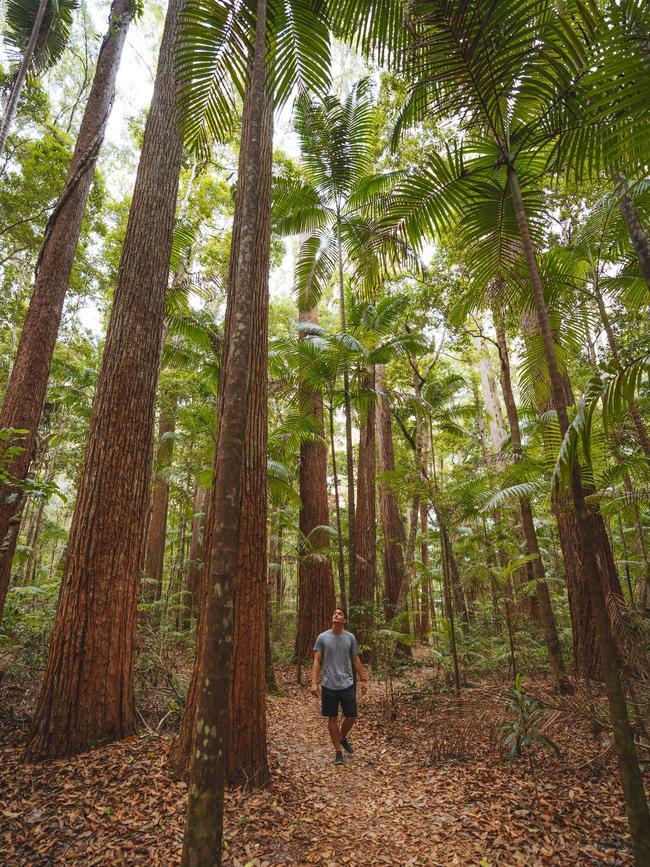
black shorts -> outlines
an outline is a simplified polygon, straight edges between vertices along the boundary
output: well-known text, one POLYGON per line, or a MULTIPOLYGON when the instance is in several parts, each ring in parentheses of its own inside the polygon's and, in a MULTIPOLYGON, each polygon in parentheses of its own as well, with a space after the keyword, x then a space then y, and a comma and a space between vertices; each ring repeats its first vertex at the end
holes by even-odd
POLYGON ((330 689, 326 687, 322 687, 321 698, 321 710, 322 716, 331 717, 338 717, 339 703, 345 717, 357 717, 356 687, 353 685, 347 688, 339 690, 330 689))

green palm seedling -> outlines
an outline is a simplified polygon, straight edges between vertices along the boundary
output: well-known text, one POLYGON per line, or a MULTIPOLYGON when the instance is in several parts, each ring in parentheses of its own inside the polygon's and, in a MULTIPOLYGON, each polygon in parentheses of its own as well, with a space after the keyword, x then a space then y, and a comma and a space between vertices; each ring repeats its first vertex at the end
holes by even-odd
POLYGON ((544 709, 539 701, 528 695, 522 689, 520 677, 517 673, 514 690, 509 694, 507 701, 508 707, 514 718, 502 726, 502 731, 506 736, 504 744, 510 748, 508 759, 512 761, 523 754, 528 757, 530 769, 534 773, 533 747, 536 742, 541 746, 552 749, 557 755, 561 755, 559 748, 542 730, 545 714, 544 709))
POLYGON ((73 13, 78 5, 77 0, 7 0, 4 37, 13 57, 19 64, 11 88, 0 130, 0 155, 3 153, 10 128, 14 118, 19 98, 29 73, 40 75, 56 64, 66 47, 70 34, 73 13))

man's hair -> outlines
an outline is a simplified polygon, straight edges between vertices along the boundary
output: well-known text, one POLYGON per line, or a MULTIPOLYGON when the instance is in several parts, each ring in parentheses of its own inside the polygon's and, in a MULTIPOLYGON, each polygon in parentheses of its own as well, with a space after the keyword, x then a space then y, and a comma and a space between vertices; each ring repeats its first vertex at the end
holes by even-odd
POLYGON ((347 613, 346 609, 342 606, 341 607, 340 605, 335 608, 335 611, 338 610, 342 611, 346 620, 347 620, 347 613))

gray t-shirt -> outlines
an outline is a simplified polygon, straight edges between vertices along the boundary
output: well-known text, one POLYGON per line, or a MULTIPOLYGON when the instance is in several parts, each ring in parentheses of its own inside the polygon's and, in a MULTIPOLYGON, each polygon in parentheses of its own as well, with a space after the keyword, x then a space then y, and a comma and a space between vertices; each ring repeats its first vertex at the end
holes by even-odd
POLYGON ((335 633, 330 629, 318 635, 314 647, 314 651, 321 651, 322 685, 329 689, 339 690, 346 689, 354 684, 353 658, 358 655, 358 648, 355 636, 351 632, 345 631, 339 635, 335 633))

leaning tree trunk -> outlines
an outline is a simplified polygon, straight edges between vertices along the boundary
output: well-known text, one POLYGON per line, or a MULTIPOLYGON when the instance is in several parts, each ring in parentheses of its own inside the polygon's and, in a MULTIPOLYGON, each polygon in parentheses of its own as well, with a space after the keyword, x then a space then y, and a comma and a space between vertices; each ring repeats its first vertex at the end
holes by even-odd
MULTIPOLYGON (((95 75, 62 193, 48 221, 37 263, 34 289, 23 326, 16 356, 9 380, 0 417, 0 427, 28 430, 22 444, 25 450, 9 467, 12 477, 22 481, 27 474, 43 409, 51 362, 87 200, 91 186, 96 162, 113 102, 116 77, 127 32, 134 10, 133 0, 114 0, 109 19, 109 28, 100 48, 95 75)), ((14 499, 10 488, 0 485, 0 548, 5 548, 0 560, 0 616, 1 620, 17 532, 6 547, 2 545, 17 510, 20 497, 14 499)))
MULTIPOLYGON (((397 614, 400 590, 404 581, 404 555, 405 533, 396 495, 390 483, 383 478, 379 485, 379 496, 380 512, 383 531, 384 611, 386 620, 389 621, 397 614)), ((395 471, 395 465, 390 408, 385 394, 386 386, 384 365, 376 365, 376 385, 378 393, 377 414, 377 427, 379 470, 382 476, 395 471)))
MULTIPOLYGON (((616 574, 614 561, 602 517, 587 506, 580 476, 580 468, 576 459, 573 464, 571 476, 571 490, 584 573, 587 581, 602 671, 608 699, 609 709, 635 859, 640 864, 650 864, 650 817, 620 673, 618 655, 610 623, 605 592, 613 583, 612 575, 616 574)), ((537 266, 536 250, 529 233, 527 216, 516 172, 513 166, 509 165, 509 185, 532 288, 534 301, 548 367, 552 399, 557 414, 562 437, 567 434, 569 423, 563 381, 558 362, 540 275, 537 266)))
MULTIPOLYGON (((615 366, 618 371, 622 370, 623 366, 618 346, 609 316, 598 283, 597 275, 593 283, 593 289, 599 312, 615 366)), ((650 437, 639 410, 638 406, 634 400, 630 400, 628 405, 641 447, 646 457, 650 458, 650 437)))
MULTIPOLYGON (((555 617, 552 607, 543 562, 540 551, 529 498, 524 497, 519 500, 520 515, 526 546, 526 554, 536 556, 531 565, 536 585, 537 612, 543 631, 554 685, 556 689, 565 691, 568 687, 565 667, 563 662, 555 617)), ((500 378, 510 430, 512 447, 515 462, 521 461, 522 455, 522 447, 521 434, 512 385, 507 339, 502 319, 497 315, 495 319, 495 328, 500 361, 500 378)))
POLYGON ((229 288, 221 382, 219 428, 211 502, 209 582, 202 619, 204 623, 202 646, 197 654, 199 689, 195 681, 196 708, 188 703, 183 724, 192 734, 192 760, 182 864, 186 867, 221 864, 224 788, 236 761, 235 780, 260 785, 268 781, 265 721, 265 625, 266 557, 266 375, 272 157, 272 115, 266 91, 264 56, 266 12, 265 0, 258 0, 254 57, 244 105, 238 183, 229 276, 229 288), (242 734, 248 734, 251 747, 242 752, 242 734))
POLYGON ((171 0, 168 7, 151 107, 147 122, 97 389, 90 421, 88 440, 71 527, 66 564, 46 671, 25 753, 27 760, 73 754, 94 744, 124 737, 133 731, 133 699, 132 676, 138 586, 150 472, 154 408, 182 147, 177 125, 174 51, 182 0, 171 0))
MULTIPOLYGON (((265 97, 259 105, 264 86, 257 77, 263 74, 263 54, 256 53, 253 76, 246 100, 239 163, 239 172, 229 276, 229 290, 224 339, 220 413, 225 411, 225 399, 235 400, 225 387, 231 372, 228 347, 238 345, 242 338, 241 314, 237 307, 241 292, 252 294, 249 304, 253 318, 245 327, 253 332, 251 348, 247 351, 250 384, 246 395, 244 453, 241 459, 241 517, 239 525, 234 597, 229 723, 229 735, 227 781, 252 788, 265 785, 269 778, 266 744, 265 679, 266 535, 266 498, 268 279, 270 240, 270 197, 273 121, 270 107, 265 97)), ((206 680, 201 674, 205 664, 214 667, 215 645, 223 664, 227 634, 222 623, 213 621, 213 612, 204 606, 200 618, 196 660, 180 732, 169 759, 178 774, 184 773, 189 762, 199 701, 213 701, 216 694, 222 704, 226 682, 221 674, 217 693, 212 692, 212 676, 209 689, 200 687, 206 680), (208 636, 212 653, 204 664, 208 636)), ((224 472, 219 445, 206 532, 206 564, 212 563, 212 582, 216 580, 213 544, 225 545, 216 511, 225 508, 217 479, 224 472)), ((229 592, 222 566, 219 571, 219 584, 229 592)), ((206 597, 211 606, 216 604, 213 591, 206 597)), ((262 14, 263 3, 258 2, 258 16, 262 14)), ((199 718, 207 719, 202 709, 199 718)))
MULTIPOLYGON (((315 637, 331 625, 331 619, 336 603, 332 570, 328 552, 330 543, 327 481, 327 446, 324 437, 324 419, 322 395, 315 391, 303 390, 301 413, 313 420, 317 439, 302 443, 300 447, 300 491, 301 505, 299 517, 298 602, 298 618, 295 647, 295 658, 299 663, 311 657, 315 637)), ((318 312, 316 307, 309 311, 301 310, 299 316, 301 322, 318 323, 318 312)))
POLYGON ((0 129, 0 157, 4 152, 5 146, 16 111, 19 98, 23 88, 31 65, 45 15, 49 0, 40 0, 28 42, 15 80, 11 90, 0 129))
POLYGON ((650 239, 642 223, 629 190, 627 180, 622 172, 614 177, 615 191, 619 207, 627 227, 631 242, 637 256, 643 276, 650 292, 650 239))
MULTIPOLYGON (((376 440, 374 394, 368 397, 368 405, 364 414, 359 448, 355 532, 355 544, 356 560, 355 579, 350 588, 351 619, 358 631, 357 638, 360 643, 365 643, 364 638, 374 621, 373 610, 377 580, 376 557, 375 451, 376 440)), ((369 367, 364 378, 364 389, 374 393, 374 367, 369 367)))
POLYGON ((169 483, 165 474, 171 468, 173 453, 173 440, 169 435, 175 433, 175 411, 163 406, 160 413, 158 436, 158 445, 156 457, 156 475, 153 488, 151 514, 147 536, 144 559, 143 594, 145 599, 156 601, 160 600, 162 595, 163 572, 169 499, 169 483))
MULTIPOLYGON (((578 530, 570 492, 562 490, 554 498, 552 506, 556 518, 564 566, 572 629, 574 669, 582 676, 597 680, 600 676, 599 653, 594 620, 591 611, 591 600, 588 581, 583 564, 578 530)), ((613 564, 606 529, 599 512, 591 512, 593 538, 598 540, 599 548, 598 558, 604 562, 613 564)), ((621 596, 621 588, 616 569, 608 566, 602 574, 607 583, 605 595, 621 596)), ((566 375, 561 377, 562 392, 565 406, 574 402, 573 393, 568 379, 566 375)), ((522 329, 525 336, 531 335, 537 328, 535 317, 522 314, 522 329)), ((540 412, 547 412, 552 405, 541 393, 538 398, 540 412)), ((553 448, 553 440, 548 447, 553 448)))

